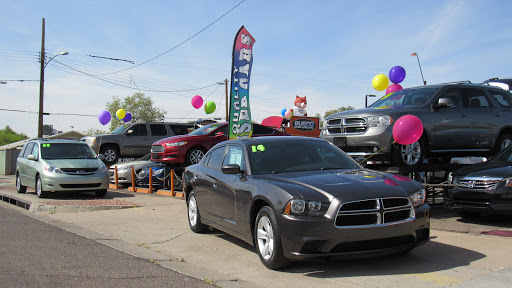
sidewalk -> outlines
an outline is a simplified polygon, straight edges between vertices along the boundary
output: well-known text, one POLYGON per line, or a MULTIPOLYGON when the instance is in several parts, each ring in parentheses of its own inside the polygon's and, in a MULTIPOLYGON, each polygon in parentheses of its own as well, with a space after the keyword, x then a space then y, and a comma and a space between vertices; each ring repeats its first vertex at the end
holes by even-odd
MULTIPOLYGON (((193 277, 206 280, 222 287, 386 287, 446 287, 456 285, 463 287, 486 287, 487 279, 493 279, 493 287, 508 287, 512 266, 509 257, 512 253, 512 238, 435 230, 431 230, 432 241, 407 254, 368 259, 337 261, 322 260, 296 263, 282 271, 268 270, 262 265, 253 247, 244 242, 216 230, 201 234, 192 233, 188 226, 186 203, 179 198, 150 194, 135 193, 124 190, 109 190, 102 209, 85 208, 75 205, 67 210, 60 209, 65 201, 91 203, 99 198, 83 193, 80 197, 56 195, 48 199, 40 199, 32 192, 21 194, 15 193, 14 176, 0 176, 0 197, 19 198, 19 202, 30 202, 28 215, 111 247, 193 277), (113 200, 131 203, 126 205, 108 205, 113 200), (55 209, 42 209, 34 207, 52 206, 44 202, 54 202, 55 209)), ((450 222, 449 216, 436 219, 432 217, 432 226, 446 229, 450 222)))

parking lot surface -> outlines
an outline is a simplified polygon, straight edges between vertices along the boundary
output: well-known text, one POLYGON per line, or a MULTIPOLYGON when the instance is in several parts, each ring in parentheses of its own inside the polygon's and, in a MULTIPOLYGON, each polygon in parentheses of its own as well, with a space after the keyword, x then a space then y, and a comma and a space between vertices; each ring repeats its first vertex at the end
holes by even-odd
POLYGON ((52 195, 47 199, 39 199, 31 190, 22 195, 15 192, 14 176, 0 176, 0 205, 8 205, 43 221, 135 256, 153 261, 167 268, 201 279, 208 279, 222 287, 415 287, 510 287, 509 282, 512 277, 512 262, 509 257, 512 251, 512 217, 486 216, 473 220, 463 220, 452 211, 446 210, 438 205, 433 205, 431 223, 431 241, 407 254, 368 259, 346 260, 322 260, 295 263, 283 271, 272 271, 262 265, 253 247, 244 242, 216 230, 201 235, 191 232, 188 226, 186 205, 183 199, 153 194, 145 194, 111 189, 104 199, 86 193, 77 195, 61 194, 52 195))

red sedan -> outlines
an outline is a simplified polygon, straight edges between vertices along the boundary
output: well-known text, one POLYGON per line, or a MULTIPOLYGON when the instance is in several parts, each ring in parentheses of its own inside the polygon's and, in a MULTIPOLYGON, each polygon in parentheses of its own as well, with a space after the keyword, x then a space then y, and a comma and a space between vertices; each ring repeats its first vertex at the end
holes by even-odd
MULTIPOLYGON (((215 123, 202 127, 188 134, 170 137, 159 140, 153 143, 151 150, 151 160, 154 162, 159 162, 173 164, 182 164, 189 165, 198 163, 210 148, 219 143, 228 139, 228 122, 222 123, 215 123)), ((287 134, 265 126, 257 124, 253 124, 253 137, 266 136, 282 136, 287 134)))

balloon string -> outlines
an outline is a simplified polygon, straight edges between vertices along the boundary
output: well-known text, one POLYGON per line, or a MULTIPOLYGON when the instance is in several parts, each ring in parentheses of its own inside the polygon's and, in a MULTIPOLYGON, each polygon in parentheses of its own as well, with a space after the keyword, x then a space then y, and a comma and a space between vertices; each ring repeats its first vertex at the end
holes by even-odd
POLYGON ((358 163, 360 164, 365 161, 369 161, 367 160, 369 159, 385 149, 386 148, 397 143, 395 139, 393 142, 386 147, 385 147, 369 156, 358 163))

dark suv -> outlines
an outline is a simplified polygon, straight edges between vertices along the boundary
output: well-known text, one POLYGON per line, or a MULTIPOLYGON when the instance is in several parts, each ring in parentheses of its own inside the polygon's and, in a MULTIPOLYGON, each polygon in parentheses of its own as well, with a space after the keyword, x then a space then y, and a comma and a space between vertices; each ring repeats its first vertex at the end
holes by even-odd
POLYGON ((489 156, 512 144, 512 94, 500 88, 486 85, 466 83, 448 83, 404 89, 382 97, 368 108, 341 112, 326 117, 320 137, 329 140, 353 157, 364 157, 371 161, 389 161, 398 166, 415 166, 421 164, 425 158, 437 161, 447 161, 456 156, 489 156), (392 134, 394 121, 406 114, 416 115, 422 121, 424 128, 423 136, 415 143, 408 145, 395 144, 392 134))
POLYGON ((152 143, 160 139, 172 136, 187 134, 196 128, 196 124, 186 123, 152 122, 147 123, 129 123, 119 127, 109 134, 89 136, 83 137, 81 140, 86 142, 96 153, 103 154, 105 163, 109 166, 115 164, 119 158, 138 158, 150 153, 152 143))

